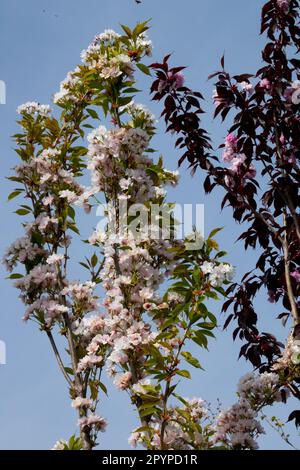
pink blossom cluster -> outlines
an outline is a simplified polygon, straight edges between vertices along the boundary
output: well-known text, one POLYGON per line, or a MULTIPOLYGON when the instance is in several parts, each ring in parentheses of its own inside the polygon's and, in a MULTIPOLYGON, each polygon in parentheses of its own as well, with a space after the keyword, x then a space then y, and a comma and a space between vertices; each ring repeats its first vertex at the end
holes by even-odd
POLYGON ((294 338, 292 333, 288 336, 288 340, 282 355, 275 363, 272 368, 274 371, 279 372, 289 368, 289 367, 294 368, 295 365, 299 367, 300 361, 300 341, 294 338))
POLYGON ((233 133, 229 133, 231 134, 228 134, 225 140, 225 149, 223 155, 223 161, 226 162, 231 162, 235 157, 238 152, 237 143, 238 145, 238 139, 233 133))
POLYGON ((114 384, 118 390, 124 390, 129 389, 132 384, 132 374, 130 371, 117 375, 114 381, 114 384))
MULTIPOLYGON (((109 131, 103 126, 101 126, 91 133, 88 139, 90 143, 88 153, 90 160, 88 167, 91 171, 92 175, 92 187, 97 191, 104 191, 108 196, 112 196, 112 191, 119 191, 119 196, 137 203, 142 203, 151 199, 155 196, 157 191, 154 186, 152 180, 147 173, 147 169, 152 163, 150 159, 143 154, 149 143, 149 136, 146 131, 140 128, 135 129, 131 128, 127 129, 123 128, 115 130, 115 129, 109 131)), ((168 180, 174 180, 174 175, 170 174, 168 180)))
POLYGON ((104 432, 106 428, 107 424, 107 422, 103 417, 96 415, 92 414, 87 417, 83 417, 79 419, 78 425, 83 429, 88 427, 90 428, 94 428, 98 431, 104 432))
MULTIPOLYGON (((143 357, 145 346, 155 342, 157 333, 151 331, 150 324, 142 320, 142 315, 145 310, 145 303, 148 308, 158 305, 161 300, 156 291, 166 276, 166 271, 170 269, 170 254, 168 250, 170 242, 161 242, 157 244, 153 241, 144 242, 137 245, 133 237, 118 237, 113 235, 106 238, 104 244, 104 251, 105 261, 101 275, 104 280, 103 284, 106 294, 103 304, 107 311, 108 316, 104 319, 104 334, 96 334, 87 348, 88 357, 96 353, 104 345, 109 345, 111 349, 108 358, 108 369, 111 374, 115 374, 116 368, 121 364, 126 368, 131 358, 143 357), (116 268, 116 255, 118 259, 116 268), (160 259, 160 266, 157 265, 160 259)), ((130 384, 131 379, 128 374, 115 380, 119 389, 130 384)))
MULTIPOLYGON (((68 250, 71 240, 67 228, 76 229, 71 205, 79 204, 88 212, 91 198, 101 192, 114 209, 122 199, 128 203, 127 219, 131 217, 130 210, 138 205, 164 202, 167 184, 176 185, 179 175, 164 168, 161 160, 156 164, 150 156, 149 145, 154 132, 154 116, 143 106, 130 103, 119 109, 115 103, 110 103, 113 128, 97 127, 88 137, 88 168, 91 173, 91 185, 86 189, 77 182, 81 172, 64 151, 58 137, 50 148, 35 149, 30 159, 24 158, 22 164, 15 168, 17 176, 28 192, 27 197, 32 197, 34 220, 25 226, 26 236, 10 246, 4 261, 10 271, 18 262, 24 265, 26 274, 15 282, 27 307, 25 319, 35 318, 50 337, 54 324, 67 337, 72 369, 66 368, 58 361, 69 384, 73 407, 79 412, 79 425, 82 439, 86 433, 95 445, 97 431, 104 431, 107 423, 104 418, 95 414, 101 385, 99 378, 105 365, 117 388, 128 392, 134 403, 143 403, 150 389, 157 397, 157 403, 164 411, 164 416, 154 413, 148 422, 152 449, 161 449, 161 439, 169 450, 209 447, 208 437, 201 427, 208 414, 203 400, 197 398, 182 400, 183 407, 170 406, 163 401, 161 383, 157 380, 153 386, 146 364, 154 349, 165 359, 173 373, 177 373, 178 357, 186 338, 181 332, 186 328, 180 324, 175 324, 171 335, 161 340, 160 336, 164 313, 186 300, 181 294, 169 292, 163 297, 161 287, 179 265, 174 248, 184 244, 157 234, 158 227, 152 221, 150 228, 141 226, 136 233, 129 227, 125 233, 120 232, 117 221, 113 231, 109 225, 104 233, 94 232, 89 241, 98 248, 103 258, 97 274, 91 269, 91 278, 97 282, 71 282, 67 275, 68 250), (104 294, 100 312, 95 288, 101 281, 104 294), (33 205, 38 194, 38 205, 33 205), (63 214, 68 214, 63 223, 63 214), (125 114, 129 120, 123 122, 125 114)), ((97 37, 82 55, 83 64, 68 74, 53 100, 67 109, 90 98, 93 93, 84 83, 92 76, 92 81, 99 80, 104 91, 106 86, 126 81, 133 73, 132 49, 137 59, 151 53, 151 44, 144 32, 134 39, 122 43, 122 37, 110 30, 97 37)), ((255 412, 245 408, 246 399, 240 399, 239 404, 219 418, 216 435, 223 441, 234 447, 238 446, 238 433, 242 433, 241 447, 253 447, 251 440, 261 431, 255 419, 255 412), (224 415, 233 421, 231 428, 224 428, 224 415)), ((229 264, 205 261, 200 267, 203 277, 212 287, 219 287, 233 278, 233 268, 229 264)), ((252 167, 246 168, 246 157, 237 152, 238 139, 231 135, 226 138, 226 161, 231 163, 231 173, 248 177, 255 171, 252 167)), ((34 119, 49 115, 50 110, 34 103, 27 103, 18 110, 34 119)), ((167 85, 174 89, 183 87, 184 76, 178 72, 168 74, 167 85)), ((146 432, 135 431, 131 439, 132 444, 146 444, 146 432)), ((58 441, 56 449, 65 448, 66 442, 58 441)), ((240 393, 246 394, 247 387, 243 382, 240 393)), ((257 396, 264 386, 253 388, 257 396)))
POLYGON ((228 448, 239 450, 240 449, 251 449, 256 450, 258 447, 256 440, 259 435, 265 432, 257 418, 258 416, 257 412, 252 409, 247 399, 241 399, 226 411, 222 411, 217 418, 215 426, 215 433, 213 437, 213 442, 218 443, 220 442, 228 448))
POLYGON ((59 300, 54 300, 45 296, 38 299, 31 303, 24 314, 23 319, 25 321, 29 320, 30 316, 37 314, 42 314, 44 323, 45 323, 46 327, 50 328, 55 320, 60 318, 63 313, 69 313, 69 307, 63 304, 59 303, 59 300))
POLYGON ((75 313, 77 311, 86 313, 98 310, 98 304, 97 299, 94 294, 96 284, 89 281, 85 283, 69 283, 62 291, 62 295, 70 297, 75 313))
POLYGON ((117 80, 121 78, 132 78, 134 70, 134 61, 132 57, 132 51, 135 51, 136 58, 151 55, 152 51, 152 44, 145 32, 141 33, 134 40, 129 38, 126 43, 123 42, 121 35, 112 30, 106 30, 104 33, 97 35, 87 49, 82 52, 81 56, 83 65, 74 69, 74 71, 68 73, 66 78, 61 82, 59 91, 53 97, 54 102, 62 106, 66 104, 76 105, 82 103, 86 98, 87 93, 90 93, 89 88, 82 79, 82 74, 86 78, 85 73, 88 71, 103 80, 103 83, 112 80, 117 80))
POLYGON ((233 266, 227 263, 217 263, 205 261, 201 264, 200 268, 203 274, 208 277, 208 282, 214 287, 219 287, 227 281, 232 281, 234 274, 234 270, 233 266))
MULTIPOLYGON (((208 415, 204 400, 197 398, 185 399, 185 405, 177 408, 171 407, 167 409, 168 420, 164 428, 163 440, 165 449, 172 450, 191 450, 197 448, 209 448, 210 445, 204 431, 204 422, 208 415), (192 430, 188 427, 185 416, 190 416, 192 423, 192 430), (203 426, 203 432, 201 432, 201 426, 203 426)), ((157 450, 161 449, 161 445, 162 421, 157 417, 152 417, 149 426, 152 430, 151 441, 151 450, 157 450)), ((148 437, 146 432, 142 431, 133 431, 129 438, 129 442, 132 447, 136 447, 138 444, 145 446, 148 437)))
POLYGON ((270 373, 266 372, 261 374, 250 373, 241 378, 239 382, 237 394, 239 398, 238 402, 225 411, 222 411, 217 418, 214 426, 215 432, 213 439, 214 444, 220 442, 232 449, 257 449, 258 447, 256 440, 264 431, 258 419, 258 413, 265 405, 271 405, 276 401, 282 401, 282 397, 279 390, 280 386, 279 376, 275 373, 270 373))
POLYGON ((65 165, 61 160, 61 154, 60 150, 53 148, 49 148, 44 150, 37 156, 15 167, 16 174, 30 187, 34 184, 44 194, 42 201, 46 211, 48 211, 50 206, 58 202, 60 198, 66 198, 69 202, 83 205, 87 196, 85 196, 85 189, 78 182, 72 170, 65 165))
POLYGON ((248 400, 251 403, 252 407, 260 407, 264 403, 271 404, 276 401, 278 402, 282 401, 282 397, 279 388, 279 378, 278 374, 265 372, 257 375, 250 373, 241 378, 238 385, 238 395, 240 398, 248 400))
POLYGON ((229 168, 229 174, 225 176, 225 181, 226 185, 230 187, 234 187, 235 183, 234 177, 238 176, 243 181, 249 178, 254 178, 256 175, 256 170, 252 163, 248 164, 246 155, 237 151, 238 139, 233 133, 229 133, 225 140, 225 149, 223 155, 223 161, 231 164, 229 168))
MULTIPOLYGON (((7 251, 4 262, 10 271, 19 263, 25 266, 26 275, 15 275, 15 285, 21 292, 21 297, 27 307, 24 319, 34 318, 47 332, 59 364, 70 387, 73 407, 79 410, 81 437, 89 434, 93 446, 98 431, 104 431, 107 422, 95 413, 97 401, 94 390, 89 399, 85 387, 92 387, 89 382, 85 383, 88 377, 95 380, 94 388, 100 385, 95 379, 104 365, 108 354, 111 373, 115 365, 122 366, 121 355, 143 361, 143 348, 155 341, 157 333, 152 331, 150 323, 142 320, 143 305, 147 301, 156 302, 158 297, 154 292, 164 279, 172 256, 168 253, 169 243, 148 246, 135 242, 131 237, 119 241, 109 237, 102 242, 98 237, 94 242, 104 247, 104 263, 100 277, 105 280, 106 297, 103 303, 106 311, 105 317, 99 313, 95 282, 70 282, 67 277, 68 250, 71 240, 68 231, 69 227, 76 231, 72 204, 81 205, 87 212, 90 208, 89 201, 96 192, 103 191, 108 199, 119 193, 134 202, 147 201, 151 198, 162 198, 164 193, 161 187, 153 185, 153 181, 147 173, 152 161, 144 155, 153 131, 154 119, 151 113, 140 105, 129 104, 125 110, 131 119, 126 126, 108 131, 102 126, 89 136, 89 167, 92 171, 92 186, 86 189, 77 182, 83 168, 73 156, 72 149, 66 154, 64 140, 75 142, 78 136, 78 123, 72 123, 73 115, 67 116, 57 138, 49 145, 49 129, 55 129, 60 123, 52 118, 50 107, 33 102, 20 106, 17 111, 33 124, 41 121, 41 139, 34 143, 32 154, 29 159, 26 146, 27 130, 26 125, 20 142, 22 161, 15 169, 17 179, 24 185, 26 196, 31 200, 33 209, 22 210, 28 213, 32 212, 34 219, 25 225, 26 235, 11 246, 7 251), (71 359, 72 375, 63 365, 50 330, 56 324, 68 341, 68 349, 71 359), (48 121, 40 119, 48 117, 48 121)), ((109 81, 131 78, 134 70, 133 62, 145 55, 150 55, 152 47, 144 31, 134 39, 123 42, 121 36, 108 29, 96 38, 82 55, 83 65, 70 72, 60 86, 60 91, 54 95, 54 102, 63 107, 68 106, 67 114, 78 106, 82 110, 92 94, 88 82, 86 71, 98 77, 105 87, 109 81), (135 49, 135 60, 130 52, 135 49)), ((128 360, 121 371, 117 386, 122 389, 128 388, 131 383, 128 360)), ((163 180, 172 184, 176 182, 177 176, 171 172, 165 172, 163 180)), ((66 443, 59 440, 57 449, 65 448, 66 443)))
POLYGON ((37 243, 32 243, 28 237, 23 237, 18 239, 10 245, 6 251, 3 258, 3 262, 8 272, 12 272, 13 268, 17 265, 18 262, 23 263, 27 261, 32 261, 38 256, 45 256, 47 253, 47 251, 39 246, 37 243))
POLYGON ((62 314, 68 313, 70 305, 63 301, 61 297, 61 291, 66 281, 60 279, 56 266, 52 264, 39 264, 34 266, 28 274, 20 278, 15 281, 15 287, 21 291, 20 297, 27 306, 23 319, 26 321, 31 317, 38 316, 39 319, 42 320, 47 327, 51 327, 55 319, 60 318, 62 314))
POLYGON ((287 87, 284 93, 284 96, 287 101, 296 105, 300 104, 300 80, 296 80, 290 85, 292 86, 287 87))
POLYGON ((250 82, 246 81, 243 81, 239 83, 239 85, 242 91, 244 91, 249 94, 253 92, 254 88, 252 84, 250 82))
MULTIPOLYGON (((54 94, 53 99, 54 104, 61 104, 66 102, 77 103, 80 99, 77 92, 77 87, 80 90, 80 70, 77 66, 73 72, 69 72, 64 80, 60 84, 60 90, 54 94)), ((79 90, 79 96, 80 92, 79 90)))
POLYGON ((101 78, 111 79, 115 78, 124 73, 127 75, 131 75, 134 69, 129 52, 135 50, 137 55, 141 57, 145 55, 149 57, 152 53, 152 43, 148 38, 146 32, 141 33, 138 37, 134 39, 128 38, 126 46, 120 41, 121 37, 119 34, 112 30, 107 30, 96 36, 87 49, 82 51, 81 56, 83 63, 88 65, 89 67, 99 69, 101 78))
POLYGON ((153 131, 155 127, 156 121, 155 117, 147 107, 139 103, 136 103, 132 100, 124 109, 127 113, 132 119, 129 124, 136 128, 139 122, 140 127, 148 132, 153 131))
MULTIPOLYGON (((101 247, 104 255, 103 267, 100 274, 105 292, 103 305, 106 310, 104 331, 94 336, 87 348, 87 355, 81 361, 87 361, 104 348, 108 350, 107 363, 108 374, 115 376, 114 383, 119 390, 133 390, 134 384, 143 378, 143 363, 145 359, 145 352, 149 346, 156 343, 157 334, 150 322, 145 319, 146 314, 162 304, 162 300, 158 292, 159 287, 172 272, 174 268, 173 260, 174 256, 170 251, 173 246, 171 241, 156 237, 155 228, 149 230, 148 225, 144 234, 144 227, 140 227, 140 236, 131 232, 130 227, 124 232, 109 230, 105 233, 95 232, 90 238, 90 242, 101 247)), ((95 191, 102 191, 113 206, 124 198, 128 204, 128 213, 135 204, 156 202, 165 196, 164 184, 176 184, 178 175, 161 167, 160 172, 160 182, 155 181, 148 170, 154 164, 153 160, 144 154, 148 147, 154 122, 154 118, 146 108, 131 104, 125 109, 131 121, 109 131, 102 125, 89 135, 89 168, 91 172, 91 186, 95 191)))
POLYGON ((56 451, 62 451, 66 449, 67 447, 67 442, 65 440, 61 439, 57 441, 54 445, 51 450, 56 451))
POLYGON ((174 73, 172 72, 173 71, 169 72, 166 80, 160 80, 158 87, 158 92, 161 93, 166 89, 170 90, 168 91, 177 90, 178 88, 182 88, 184 84, 185 78, 182 72, 178 72, 174 73))
POLYGON ((272 85, 269 79, 267 78, 263 78, 260 82, 259 84, 260 88, 265 89, 263 90, 267 91, 271 90, 271 87, 272 85))
POLYGON ((93 400, 92 400, 88 398, 77 397, 72 401, 71 405, 73 408, 78 409, 86 407, 91 407, 93 404, 93 400))
POLYGON ((148 38, 146 33, 144 32, 134 39, 128 38, 127 43, 121 42, 121 36, 112 30, 106 30, 103 34, 97 35, 87 49, 81 52, 82 63, 91 70, 95 70, 103 80, 114 80, 121 76, 128 77, 132 77, 134 71, 134 67, 131 53, 133 49, 137 57, 150 56, 152 52, 152 43, 148 38))
POLYGON ((40 115, 42 117, 47 117, 51 113, 51 109, 49 105, 43 105, 39 103, 35 102, 27 102, 17 107, 17 112, 22 115, 27 115, 25 114, 36 116, 36 115, 40 115))
POLYGON ((26 275, 19 279, 15 281, 15 287, 19 289, 26 294, 31 294, 38 290, 42 290, 44 292, 51 291, 60 287, 60 281, 56 267, 52 265, 44 264, 38 264, 26 275))
MULTIPOLYGON (((15 167, 16 176, 24 185, 27 197, 31 197, 36 192, 39 203, 39 209, 33 220, 25 224, 25 236, 13 243, 6 252, 3 261, 10 272, 18 263, 26 267, 26 275, 16 275, 15 285, 21 292, 21 298, 28 307, 24 316, 25 321, 34 316, 48 328, 52 326, 55 320, 60 321, 63 315, 72 314, 82 314, 97 309, 97 302, 91 292, 91 286, 86 286, 86 292, 75 292, 75 287, 70 285, 66 279, 65 264, 67 257, 65 251, 69 246, 71 238, 62 227, 57 216, 57 207, 64 204, 63 199, 67 203, 74 203, 84 205, 90 193, 78 183, 76 171, 74 172, 71 161, 66 158, 62 159, 60 146, 55 145, 36 150, 30 158, 23 158, 22 164, 15 167), (63 253, 58 252, 59 247, 63 249, 63 253)), ((41 114, 50 118, 50 107, 40 105, 36 103, 27 103, 17 109, 22 114, 27 114, 33 123, 41 114)))

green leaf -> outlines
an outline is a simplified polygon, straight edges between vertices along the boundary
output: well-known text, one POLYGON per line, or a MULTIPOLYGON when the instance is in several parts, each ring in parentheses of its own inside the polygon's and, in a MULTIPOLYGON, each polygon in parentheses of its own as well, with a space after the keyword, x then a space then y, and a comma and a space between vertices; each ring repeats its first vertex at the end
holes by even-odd
POLYGON ((21 178, 13 176, 9 177, 6 177, 7 180, 20 183, 21 182, 22 182, 21 178))
POLYGON ((169 327, 175 325, 176 325, 175 319, 172 317, 168 319, 167 319, 163 324, 161 328, 162 330, 163 331, 169 327))
POLYGON ((82 442, 80 437, 76 438, 76 437, 74 434, 70 439, 65 450, 81 450, 82 448, 82 442))
POLYGON ((151 76, 151 73, 149 67, 146 66, 146 65, 139 63, 141 64, 137 64, 137 67, 145 74, 151 76))
POLYGON ((177 413, 186 419, 186 421, 189 421, 191 417, 190 418, 190 413, 187 411, 180 408, 176 408, 177 413))
POLYGON ((202 369, 202 367, 200 363, 197 358, 193 357, 191 353, 187 352, 186 352, 181 353, 181 354, 189 364, 196 368, 202 369))
POLYGON ((156 413, 157 411, 158 410, 154 407, 150 407, 152 408, 146 409, 144 410, 139 413, 140 415, 140 417, 144 417, 152 415, 156 413))
POLYGON ((101 382, 99 382, 99 386, 101 389, 105 394, 106 396, 107 394, 107 389, 105 385, 101 382))
POLYGON ((22 274, 16 273, 14 273, 10 275, 6 278, 9 279, 20 279, 24 277, 22 274))
POLYGON ((96 400, 98 396, 98 383, 99 382, 90 380, 89 383, 90 390, 91 394, 91 398, 94 400, 96 400))
POLYGON ((137 26, 134 28, 133 33, 134 34, 136 38, 137 37, 142 33, 148 30, 149 29, 148 25, 148 21, 144 21, 146 22, 138 23, 137 26))
POLYGON ((15 213, 21 216, 22 216, 26 215, 30 213, 30 211, 26 209, 17 209, 19 210, 15 211, 15 213))
POLYGON ((208 314, 208 310, 204 303, 199 303, 198 305, 197 303, 197 308, 203 317, 206 317, 208 314))
POLYGON ((87 109, 86 110, 90 116, 94 119, 99 119, 98 113, 93 109, 89 108, 87 109))
POLYGON ((202 323, 198 323, 197 326, 198 327, 203 329, 205 330, 209 329, 207 330, 213 329, 217 326, 216 322, 200 322, 202 323))
POLYGON ((212 291, 210 291, 206 293, 206 297, 209 298, 211 298, 215 300, 219 300, 219 298, 216 292, 212 291))
POLYGON ((135 432, 147 432, 151 429, 147 426, 144 426, 140 427, 136 429, 135 428, 135 432))
POLYGON ((121 24, 121 26, 123 30, 130 39, 132 36, 132 32, 130 28, 128 26, 124 25, 121 24))
POLYGON ((10 201, 19 195, 23 192, 24 192, 24 189, 16 189, 16 190, 9 194, 7 201, 8 202, 10 201))
POLYGON ((138 409, 142 411, 150 408, 154 408, 155 405, 159 405, 160 401, 156 396, 155 401, 154 399, 151 401, 147 403, 143 403, 138 409))
POLYGON ((128 97, 120 98, 118 102, 119 106, 125 106, 132 102, 133 97, 131 96, 128 97))
POLYGON ((208 239, 210 239, 214 237, 214 235, 215 235, 219 232, 225 228, 223 227, 219 227, 221 228, 217 228, 211 231, 208 237, 208 239))
POLYGON ((133 87, 129 87, 131 88, 127 88, 123 90, 123 93, 127 94, 132 93, 137 93, 141 91, 141 90, 138 89, 133 87))
POLYGON ((68 223, 67 225, 69 229, 73 231, 75 233, 79 235, 80 235, 80 233, 77 227, 74 223, 68 223))
POLYGON ((197 331, 192 338, 193 341, 200 346, 205 348, 206 349, 207 349, 208 343, 208 341, 206 337, 202 332, 198 331, 197 331))
POLYGON ((176 398, 182 403, 186 406, 188 406, 188 402, 183 398, 179 395, 175 393, 173 393, 173 396, 176 398))
POLYGON ((189 316, 190 324, 191 326, 199 320, 202 316, 202 314, 198 312, 197 313, 193 313, 193 312, 194 311, 190 312, 189 316))
POLYGON ((191 379, 191 376, 189 371, 185 370, 180 370, 176 371, 176 374, 185 378, 191 379))
POLYGON ((203 334, 210 337, 215 338, 215 336, 211 331, 204 329, 202 329, 201 332, 203 334))
POLYGON ((68 214, 74 221, 75 217, 75 211, 73 207, 69 206, 68 207, 68 214))
POLYGON ((96 266, 98 262, 98 258, 96 254, 94 253, 92 257, 91 258, 91 266, 94 267, 96 266))
POLYGON ((89 267, 86 263, 82 262, 79 262, 80 265, 89 270, 90 270, 90 265, 89 267))

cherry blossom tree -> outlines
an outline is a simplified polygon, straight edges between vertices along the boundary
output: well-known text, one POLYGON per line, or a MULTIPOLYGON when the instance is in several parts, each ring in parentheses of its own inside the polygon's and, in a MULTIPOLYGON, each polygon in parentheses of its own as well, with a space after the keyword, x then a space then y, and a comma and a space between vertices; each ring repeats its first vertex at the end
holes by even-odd
MULTIPOLYGON (((102 378, 104 371, 112 378, 116 387, 126 392, 137 414, 138 424, 129 439, 132 446, 141 445, 151 450, 198 449, 256 449, 258 436, 264 431, 260 422, 262 409, 283 398, 287 382, 275 372, 266 371, 260 375, 250 374, 241 379, 238 388, 238 400, 231 408, 216 415, 201 398, 184 398, 180 390, 182 380, 191 378, 191 367, 201 370, 201 362, 191 354, 191 342, 206 349, 219 321, 207 306, 223 297, 233 278, 233 266, 220 260, 227 254, 220 250, 214 237, 219 230, 214 230, 205 241, 197 231, 181 239, 176 236, 176 221, 172 204, 167 202, 165 187, 178 183, 178 173, 165 169, 162 158, 154 158, 151 140, 155 132, 155 118, 148 109, 134 101, 136 93, 136 72, 150 73, 143 60, 151 54, 152 46, 146 34, 148 23, 139 23, 133 29, 122 25, 122 35, 109 29, 97 36, 81 55, 82 63, 69 73, 54 96, 55 112, 47 105, 29 101, 18 108, 20 132, 14 136, 20 161, 9 180, 19 184, 9 196, 9 200, 23 197, 16 214, 26 218, 23 237, 15 241, 7 250, 4 261, 25 306, 24 321, 33 321, 48 339, 61 372, 67 384, 72 406, 78 413, 79 436, 56 442, 54 450, 91 450, 97 445, 99 432, 104 432, 107 424, 101 412, 101 397, 107 392, 102 378), (95 249, 94 254, 80 263, 87 273, 87 279, 80 281, 71 278, 70 253, 73 237, 80 236, 77 224, 77 213, 82 209, 88 213, 99 204, 105 204, 107 222, 103 231, 97 227, 86 242, 95 249), (59 336, 66 341, 67 356, 59 350, 59 336), (82 186, 82 174, 90 175, 90 187, 82 186), (152 213, 158 205, 160 211, 152 213)), ((161 96, 168 94, 169 101, 178 95, 184 105, 198 106, 194 93, 183 87, 183 77, 179 69, 168 71, 166 59, 156 82, 161 96)), ((238 145, 238 139, 230 138, 227 145, 238 145)), ((253 179, 252 169, 247 168, 249 175, 244 180, 253 179)), ((201 139, 209 145, 206 135, 202 132, 201 139)), ((183 118, 191 115, 186 107, 183 118)), ((166 118, 172 116, 167 109, 166 118)))

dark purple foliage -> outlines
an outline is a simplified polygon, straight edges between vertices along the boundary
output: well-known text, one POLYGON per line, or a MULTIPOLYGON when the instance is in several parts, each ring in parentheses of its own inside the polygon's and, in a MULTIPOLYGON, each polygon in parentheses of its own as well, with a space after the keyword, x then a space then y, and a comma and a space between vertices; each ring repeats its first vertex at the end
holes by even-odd
MULTIPOLYGON (((230 154, 223 164, 214 153, 211 141, 206 131, 201 126, 201 93, 193 91, 182 84, 181 72, 183 67, 169 68, 169 55, 162 62, 150 65, 157 75, 151 89, 154 100, 162 101, 164 108, 162 114, 167 126, 167 131, 177 135, 176 147, 182 151, 179 166, 186 160, 193 171, 201 170, 201 175, 206 174, 203 181, 205 192, 210 193, 216 187, 222 187, 225 191, 221 207, 228 206, 232 208, 234 220, 245 228, 238 239, 243 240, 246 251, 250 248, 256 249, 253 255, 257 257, 254 269, 244 275, 241 282, 229 286, 223 311, 230 311, 224 327, 233 321, 237 323, 233 335, 244 341, 240 354, 262 371, 269 370, 281 354, 282 346, 271 333, 260 333, 256 327, 260 313, 255 311, 254 300, 258 292, 265 287, 269 300, 274 303, 282 302, 284 310, 278 317, 285 324, 292 319, 295 337, 300 324, 300 218, 299 214, 300 204, 299 192, 300 174, 300 81, 300 59, 295 55, 300 51, 299 0, 282 1, 270 0, 262 8, 261 31, 268 39, 262 54, 263 67, 254 74, 244 74, 232 76, 226 71, 224 56, 221 60, 221 69, 209 77, 215 79, 215 117, 220 116, 223 121, 231 115, 231 122, 227 144, 234 153, 235 161, 230 154), (228 168, 228 161, 232 166, 228 168)), ((299 377, 293 377, 291 389, 294 395, 299 397, 299 377)), ((299 411, 289 417, 300 424, 299 411)), ((289 377, 290 371, 286 369, 285 374, 289 377)), ((223 143, 219 148, 227 149, 223 143)))

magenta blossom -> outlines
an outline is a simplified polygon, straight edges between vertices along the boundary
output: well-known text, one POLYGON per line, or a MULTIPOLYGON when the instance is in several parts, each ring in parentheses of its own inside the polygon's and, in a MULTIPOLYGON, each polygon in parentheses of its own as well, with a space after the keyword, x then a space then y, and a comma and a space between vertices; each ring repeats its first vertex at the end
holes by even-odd
POLYGON ((271 86, 271 83, 269 79, 265 78, 261 80, 259 84, 260 87, 266 90, 270 90, 271 86))
POLYGON ((177 90, 177 89, 182 87, 185 79, 183 74, 181 72, 173 73, 171 70, 167 75, 167 79, 165 80, 160 80, 159 83, 158 88, 158 92, 161 93, 167 89, 170 90, 177 90))
POLYGON ((300 271, 297 269, 291 273, 290 276, 295 279, 295 280, 298 284, 300 281, 300 271))
POLYGON ((284 98, 288 101, 294 104, 300 104, 300 80, 295 80, 290 87, 287 87, 284 93, 284 98))
POLYGON ((228 134, 225 140, 225 149, 222 158, 224 162, 231 162, 234 158, 236 155, 238 138, 233 134, 235 133, 232 133, 228 134))
POLYGON ((179 72, 173 74, 173 72, 169 72, 168 75, 168 79, 174 83, 172 84, 175 89, 181 88, 183 86, 185 78, 184 77, 183 73, 179 72))
POLYGON ((277 4, 279 8, 285 12, 288 12, 290 4, 290 0, 277 0, 277 4))
POLYGON ((226 139, 226 143, 229 145, 233 146, 237 144, 238 140, 238 138, 233 134, 235 133, 231 133, 227 135, 226 139))

